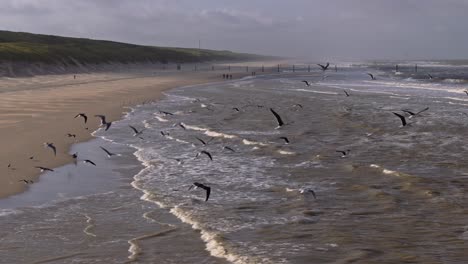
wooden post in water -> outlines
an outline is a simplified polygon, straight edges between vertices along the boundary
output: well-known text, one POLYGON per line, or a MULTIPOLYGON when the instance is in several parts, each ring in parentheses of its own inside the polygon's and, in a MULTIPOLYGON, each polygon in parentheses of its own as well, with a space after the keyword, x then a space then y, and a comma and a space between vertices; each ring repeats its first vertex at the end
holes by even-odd
POLYGON ((277 72, 280 72, 280 64, 278 64, 277 68, 277 72))
POLYGON ((295 65, 293 63, 292 71, 295 72, 295 65))
POLYGON ((415 72, 419 71, 418 70, 418 66, 419 65, 415 64, 415 72))
POLYGON ((264 72, 264 65, 262 65, 262 72, 264 72))
POLYGON ((399 68, 398 64, 396 64, 395 69, 396 72, 399 72, 399 68))

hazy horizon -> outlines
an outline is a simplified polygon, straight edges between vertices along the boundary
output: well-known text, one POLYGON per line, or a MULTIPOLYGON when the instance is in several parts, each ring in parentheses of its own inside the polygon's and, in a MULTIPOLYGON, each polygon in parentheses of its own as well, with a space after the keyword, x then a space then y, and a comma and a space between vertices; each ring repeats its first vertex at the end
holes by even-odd
POLYGON ((463 0, 436 1, 398 0, 394 1, 374 0, 333 0, 325 2, 314 0, 296 0, 285 2, 272 2, 267 0, 247 1, 204 0, 195 2, 186 0, 176 1, 159 0, 155 1, 143 0, 139 1, 111 0, 96 1, 86 0, 80 1, 40 0, 7 0, 2 2, 0 21, 4 30, 108 40, 146 45, 197 48, 201 40, 201 48, 320 60, 371 60, 388 59, 392 60, 423 59, 468 59, 468 37, 465 33, 464 25, 468 20, 465 16, 468 10, 468 2, 463 0))

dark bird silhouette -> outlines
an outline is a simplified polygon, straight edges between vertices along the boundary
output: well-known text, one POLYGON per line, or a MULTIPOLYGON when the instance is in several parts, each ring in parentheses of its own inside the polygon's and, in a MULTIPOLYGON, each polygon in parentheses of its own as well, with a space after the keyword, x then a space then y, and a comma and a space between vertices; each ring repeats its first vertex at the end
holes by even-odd
POLYGON ((129 126, 134 132, 133 136, 135 136, 135 137, 141 134, 145 129, 143 129, 139 131, 134 127, 130 125, 129 126))
POLYGON ((283 136, 278 138, 284 140, 286 144, 289 144, 290 142, 288 138, 283 136))
POLYGON ((205 202, 208 201, 211 191, 211 187, 205 185, 197 182, 194 182, 193 185, 192 184, 189 188, 190 191, 194 186, 196 188, 194 189, 199 188, 204 189, 206 191, 206 195, 205 202))
POLYGON ((96 115, 94 116, 100 118, 101 123, 100 125, 101 127, 105 127, 105 131, 107 131, 110 127, 112 123, 113 122, 108 122, 106 121, 106 117, 103 115, 96 115))
POLYGON ((53 172, 54 170, 49 168, 40 166, 38 166, 34 167, 40 169, 41 172, 48 171, 49 171, 53 172))
POLYGON ((467 90, 463 91, 467 94, 465 95, 468 95, 468 91, 467 90))
POLYGON ((80 113, 78 114, 73 118, 82 117, 84 120, 85 125, 87 122, 87 115, 83 113, 80 113))
POLYGON ((342 154, 342 158, 343 158, 347 156, 349 154, 350 150, 349 149, 345 151, 339 150, 335 151, 342 154))
POLYGON ((399 117, 402 123, 402 125, 403 127, 407 125, 406 118, 404 116, 397 113, 393 112, 393 114, 399 117))
POLYGON ((303 80, 300 82, 304 82, 306 85, 307 86, 311 86, 311 85, 307 80, 303 80))
POLYGON ((309 188, 305 188, 307 189, 301 189, 300 192, 302 194, 313 194, 311 195, 315 198, 313 199, 316 199, 316 193, 314 192, 315 191, 309 188))
POLYGON ((223 146, 222 150, 223 149, 224 150, 228 150, 232 152, 235 152, 235 150, 228 146, 223 146))
POLYGON ((77 152, 73 154, 72 153, 72 158, 75 159, 79 158, 78 157, 78 152, 77 152))
POLYGON ((177 125, 183 129, 186 130, 186 128, 184 124, 182 123, 178 123, 177 125))
POLYGON ((428 110, 430 108, 428 107, 427 107, 423 109, 418 112, 415 113, 411 111, 405 109, 403 110, 402 111, 409 114, 411 116, 408 118, 411 118, 423 112, 428 110))
POLYGON ((24 182, 26 184, 30 184, 35 183, 31 180, 21 179, 23 180, 19 180, 19 182, 24 182))
POLYGON ((236 107, 232 108, 234 110, 237 112, 240 112, 240 109, 236 107))
POLYGON ((294 104, 293 107, 298 108, 299 108, 303 109, 303 105, 299 104, 294 104))
POLYGON ((276 112, 271 108, 270 109, 270 110, 275 117, 277 121, 278 125, 277 129, 278 128, 279 128, 283 126, 284 125, 284 121, 283 123, 282 119, 278 113, 276 112))
POLYGON ((92 161, 88 159, 87 159, 83 161, 85 164, 88 163, 93 165, 96 166, 96 164, 92 161))
POLYGON ((330 64, 327 62, 327 64, 325 66, 321 64, 316 64, 321 67, 322 71, 326 71, 328 68, 330 64))
POLYGON ((45 145, 44 146, 53 150, 55 157, 56 155, 56 148, 53 143, 49 143, 47 142, 43 144, 45 145))
POLYGON ((76 138, 76 134, 73 134, 67 133, 67 137, 71 137, 76 138))
POLYGON ((428 78, 432 80, 433 78, 433 76, 431 74, 427 73, 427 76, 430 77, 428 78))
POLYGON ((204 154, 209 157, 210 160, 213 161, 213 157, 212 157, 211 153, 208 152, 204 150, 200 151, 198 154, 197 152, 196 158, 200 156, 202 154, 204 154))
POLYGON ((367 73, 371 78, 372 80, 376 80, 376 79, 373 74, 369 73, 367 73))
POLYGON ((30 156, 29 159, 32 160, 34 159, 34 156, 30 156))
POLYGON ((345 90, 343 90, 346 96, 349 97, 351 95, 345 90))
POLYGON ((160 131, 160 133, 162 136, 166 136, 170 134, 168 132, 160 131))
POLYGON ((170 115, 171 116, 175 114, 169 112, 163 111, 159 111, 160 114, 164 114, 165 116, 170 115))
POLYGON ((106 153, 109 158, 110 158, 115 155, 117 154, 111 152, 104 148, 105 147, 100 146, 101 149, 106 153))

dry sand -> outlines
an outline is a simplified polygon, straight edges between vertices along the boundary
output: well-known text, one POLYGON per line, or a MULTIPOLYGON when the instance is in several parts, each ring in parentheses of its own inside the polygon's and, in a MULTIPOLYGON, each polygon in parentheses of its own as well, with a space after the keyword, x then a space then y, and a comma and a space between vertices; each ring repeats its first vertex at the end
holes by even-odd
MULTIPOLYGON (((52 168, 71 162, 72 158, 68 153, 71 144, 92 138, 90 133, 99 127, 99 119, 93 115, 104 114, 111 121, 120 119, 126 110, 125 106, 131 106, 158 99, 164 90, 181 86, 220 81, 222 72, 172 72, 152 74, 133 73, 79 74, 75 80, 72 75, 53 75, 24 78, 0 78, 0 143, 2 147, 0 151, 0 197, 5 197, 25 190, 28 186, 19 180, 24 179, 37 181, 40 173, 36 166, 42 166, 52 168), (56 158, 52 151, 43 147, 43 142, 53 142, 57 148, 56 158), (88 114, 88 123, 84 125, 83 120, 79 118, 74 119, 75 114, 82 112, 88 114), (67 133, 76 134, 76 139, 67 137, 67 133), (10 163, 12 168, 7 168, 10 163)), ((241 77, 240 73, 234 73, 234 77, 241 77)))

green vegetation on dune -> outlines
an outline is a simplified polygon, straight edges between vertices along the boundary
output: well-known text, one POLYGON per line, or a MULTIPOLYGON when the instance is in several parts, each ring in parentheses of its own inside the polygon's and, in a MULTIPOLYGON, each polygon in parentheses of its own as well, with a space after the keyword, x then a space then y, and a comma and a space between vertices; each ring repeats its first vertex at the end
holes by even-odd
POLYGON ((50 63, 63 62, 73 64, 77 61, 81 63, 90 63, 94 64, 114 62, 126 63, 139 62, 151 62, 174 63, 216 61, 244 60, 265 59, 269 57, 242 53, 236 53, 228 51, 219 51, 199 49, 158 47, 129 44, 110 41, 75 38, 46 35, 18 32, 0 31, 0 61, 21 62, 33 62, 50 63))

